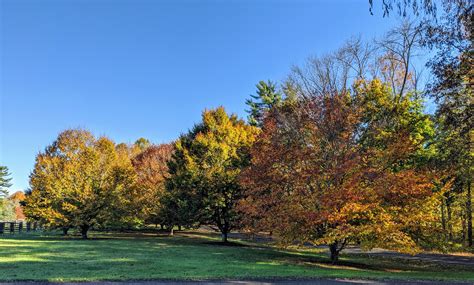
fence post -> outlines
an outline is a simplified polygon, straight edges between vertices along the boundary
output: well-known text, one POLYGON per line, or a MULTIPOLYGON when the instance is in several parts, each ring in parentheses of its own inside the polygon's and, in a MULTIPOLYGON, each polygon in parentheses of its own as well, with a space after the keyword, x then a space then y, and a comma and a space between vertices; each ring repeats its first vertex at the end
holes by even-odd
POLYGON ((26 231, 29 232, 30 232, 31 228, 31 224, 32 223, 28 222, 26 224, 26 231))
POLYGON ((4 222, 0 222, 0 234, 3 234, 4 232, 5 227, 5 223, 4 222))
POLYGON ((21 233, 23 228, 23 222, 19 222, 18 232, 21 233))
POLYGON ((10 234, 13 234, 15 229, 15 222, 10 222, 10 234))

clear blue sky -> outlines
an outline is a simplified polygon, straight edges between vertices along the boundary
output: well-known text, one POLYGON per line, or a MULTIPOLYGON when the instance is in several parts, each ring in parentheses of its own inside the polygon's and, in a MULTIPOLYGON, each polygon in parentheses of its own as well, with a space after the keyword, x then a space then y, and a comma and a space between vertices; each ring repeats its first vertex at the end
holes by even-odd
POLYGON ((380 36, 394 24, 395 19, 383 19, 379 9, 374 17, 369 14, 368 0, 248 1, 150 1, 82 0, 46 1, 0 0, 1 33, 0 92, 1 97, 0 164, 9 167, 13 177, 12 191, 28 188, 28 176, 34 164, 35 155, 54 140, 58 133, 65 128, 80 127, 87 128, 97 135, 106 135, 118 142, 132 142, 141 136, 157 143, 173 140, 199 120, 202 109, 223 105, 229 111, 245 116, 245 100, 255 89, 255 84, 262 79, 283 80, 292 65, 302 63, 309 55, 318 55, 335 49, 352 36, 360 35, 364 38, 380 36))

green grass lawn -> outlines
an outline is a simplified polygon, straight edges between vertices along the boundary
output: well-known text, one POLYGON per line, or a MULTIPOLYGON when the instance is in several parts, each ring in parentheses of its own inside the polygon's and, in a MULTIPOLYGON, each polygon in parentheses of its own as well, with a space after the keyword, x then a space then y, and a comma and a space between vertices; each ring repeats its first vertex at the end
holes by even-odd
POLYGON ((415 279, 461 280, 474 281, 474 267, 452 266, 441 267, 437 264, 415 261, 403 261, 387 258, 369 258, 363 255, 341 255, 341 265, 335 266, 331 265, 325 253, 320 250, 279 250, 275 248, 248 243, 235 244, 231 246, 220 245, 216 237, 200 234, 183 234, 171 237, 148 234, 92 234, 90 240, 42 235, 5 236, 0 238, 0 281, 25 280, 76 281, 150 279, 186 279, 255 278, 259 279, 274 278, 320 278, 329 277, 352 278, 415 279))

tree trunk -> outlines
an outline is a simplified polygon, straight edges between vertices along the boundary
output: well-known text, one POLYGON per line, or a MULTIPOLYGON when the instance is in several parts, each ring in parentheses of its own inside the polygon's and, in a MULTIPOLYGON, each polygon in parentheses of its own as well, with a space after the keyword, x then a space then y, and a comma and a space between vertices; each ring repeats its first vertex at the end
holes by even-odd
POLYGON ((182 230, 182 226, 180 225, 178 225, 178 230, 181 231, 182 230))
POLYGON ((339 243, 335 242, 329 245, 330 253, 330 259, 332 264, 336 264, 338 261, 339 255, 339 251, 337 246, 338 244, 339 243))
POLYGON ((222 242, 227 243, 228 241, 228 235, 227 231, 223 231, 221 237, 222 235, 222 242))
POLYGON ((169 235, 172 236, 174 235, 174 226, 171 226, 170 229, 169 235))
POLYGON ((451 211, 451 203, 447 203, 446 205, 447 211, 447 219, 448 233, 449 241, 453 241, 453 236, 452 223, 451 216, 452 218, 451 211))
POLYGON ((63 236, 67 236, 68 234, 69 227, 62 227, 63 235, 63 236))
POLYGON ((467 213, 466 208, 463 208, 460 215, 461 216, 461 220, 462 230, 461 229, 462 235, 462 240, 463 244, 467 246, 467 222, 467 213))
POLYGON ((467 243, 470 248, 473 244, 473 238, 472 219, 472 199, 471 184, 472 184, 469 180, 467 191, 466 211, 467 219, 467 243))
POLYGON ((160 229, 163 230, 164 228, 163 224, 160 224, 160 229))
POLYGON ((89 225, 84 225, 80 227, 81 233, 83 239, 88 239, 88 235, 89 225))
POLYGON ((444 235, 447 236, 446 234, 447 230, 446 224, 445 207, 445 202, 443 198, 441 205, 441 220, 443 232, 444 235))

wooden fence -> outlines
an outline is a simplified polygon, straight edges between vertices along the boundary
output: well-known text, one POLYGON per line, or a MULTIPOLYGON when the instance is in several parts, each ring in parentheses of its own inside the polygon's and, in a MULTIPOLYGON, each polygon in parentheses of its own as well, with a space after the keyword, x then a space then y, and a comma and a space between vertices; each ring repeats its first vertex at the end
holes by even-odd
POLYGON ((37 222, 12 221, 10 222, 0 222, 0 234, 6 234, 25 233, 29 232, 38 231, 39 230, 39 226, 37 222))

